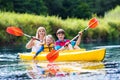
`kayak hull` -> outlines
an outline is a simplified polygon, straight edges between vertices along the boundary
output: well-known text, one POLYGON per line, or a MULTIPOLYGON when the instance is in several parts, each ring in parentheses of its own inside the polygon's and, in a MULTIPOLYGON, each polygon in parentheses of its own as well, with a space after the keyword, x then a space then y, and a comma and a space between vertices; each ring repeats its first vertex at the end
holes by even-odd
MULTIPOLYGON (((86 51, 85 49, 83 50, 79 50, 65 51, 60 51, 59 54, 58 58, 54 61, 102 61, 104 59, 106 51, 106 49, 102 48, 104 49, 99 49, 86 51)), ((33 56, 36 54, 33 53, 18 53, 20 59, 26 61, 33 60, 33 56)), ((36 60, 41 61, 47 61, 46 55, 50 52, 43 52, 39 54, 36 58, 36 60)))

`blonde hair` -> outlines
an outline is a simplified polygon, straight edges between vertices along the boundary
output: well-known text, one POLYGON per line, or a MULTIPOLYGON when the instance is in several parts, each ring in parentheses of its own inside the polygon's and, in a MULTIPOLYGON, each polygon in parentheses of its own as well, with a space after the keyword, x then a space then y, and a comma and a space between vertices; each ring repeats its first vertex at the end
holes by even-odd
POLYGON ((51 38, 53 40, 53 44, 55 41, 52 35, 48 35, 47 34, 46 39, 49 38, 51 38))
POLYGON ((39 27, 37 30, 36 34, 36 38, 39 38, 39 33, 38 35, 39 31, 40 30, 44 30, 45 32, 45 37, 46 35, 46 29, 43 27, 39 27))

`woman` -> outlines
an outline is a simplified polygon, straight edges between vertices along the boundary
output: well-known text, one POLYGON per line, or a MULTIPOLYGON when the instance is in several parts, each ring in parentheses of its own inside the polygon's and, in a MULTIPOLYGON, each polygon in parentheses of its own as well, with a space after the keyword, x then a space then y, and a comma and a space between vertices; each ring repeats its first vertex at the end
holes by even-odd
POLYGON ((45 43, 46 29, 44 27, 40 27, 37 29, 36 36, 37 37, 33 37, 26 45, 26 48, 29 49, 33 48, 32 49, 32 52, 35 53, 39 50, 39 48, 45 44, 45 43), (38 40, 37 41, 37 39, 38 39, 38 40))

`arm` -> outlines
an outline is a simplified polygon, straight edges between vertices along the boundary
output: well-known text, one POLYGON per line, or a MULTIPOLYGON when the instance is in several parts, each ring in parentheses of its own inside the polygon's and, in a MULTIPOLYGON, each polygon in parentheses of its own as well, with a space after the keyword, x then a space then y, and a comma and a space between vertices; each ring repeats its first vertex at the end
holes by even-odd
POLYGON ((79 46, 80 42, 81 42, 82 32, 79 32, 79 36, 77 40, 75 45, 79 46))
POLYGON ((31 39, 26 45, 27 50, 28 49, 32 48, 33 45, 34 47, 34 39, 31 39))

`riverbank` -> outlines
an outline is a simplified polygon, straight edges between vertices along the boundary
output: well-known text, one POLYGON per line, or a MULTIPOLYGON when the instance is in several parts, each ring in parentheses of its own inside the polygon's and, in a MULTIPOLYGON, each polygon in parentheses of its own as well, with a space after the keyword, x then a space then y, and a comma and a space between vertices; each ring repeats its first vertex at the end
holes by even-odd
MULTIPOLYGON (((9 34, 5 31, 8 26, 16 26, 22 29, 24 33, 28 34, 32 36, 35 36, 36 31, 39 26, 44 26, 46 28, 47 32, 47 34, 51 34, 53 35, 55 39, 57 39, 55 33, 56 32, 58 28, 63 28, 66 32, 66 37, 70 39, 71 39, 78 34, 78 32, 86 28, 88 23, 90 19, 85 19, 87 20, 82 19, 72 18, 68 18, 64 20, 57 16, 40 16, 32 14, 22 14, 11 12, 13 13, 7 12, 0 12, 0 43, 9 44, 9 43, 12 44, 26 43, 29 39, 26 37, 25 36, 19 37, 14 36, 9 34)), ((92 42, 96 41, 100 42, 105 41, 119 41, 120 39, 120 19, 119 21, 120 17, 119 14, 120 10, 120 6, 117 6, 116 8, 108 12, 106 12, 105 16, 102 18, 95 16, 92 17, 96 17, 99 21, 99 25, 94 29, 90 29, 85 32, 82 38, 82 41, 85 42, 92 42)))

